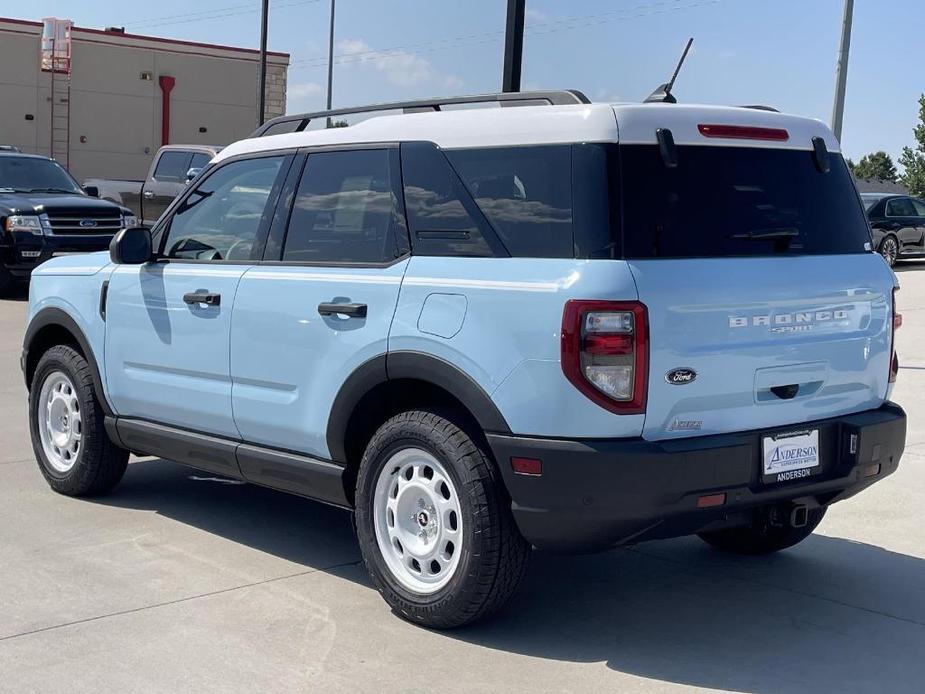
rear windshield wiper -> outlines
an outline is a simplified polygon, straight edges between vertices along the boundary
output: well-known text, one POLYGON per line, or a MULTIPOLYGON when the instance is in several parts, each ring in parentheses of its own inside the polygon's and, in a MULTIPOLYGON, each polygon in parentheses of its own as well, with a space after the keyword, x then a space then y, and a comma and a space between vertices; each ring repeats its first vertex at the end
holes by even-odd
POLYGON ((744 232, 730 235, 729 238, 734 239, 761 240, 774 240, 791 239, 800 235, 799 229, 790 227, 774 228, 744 232))

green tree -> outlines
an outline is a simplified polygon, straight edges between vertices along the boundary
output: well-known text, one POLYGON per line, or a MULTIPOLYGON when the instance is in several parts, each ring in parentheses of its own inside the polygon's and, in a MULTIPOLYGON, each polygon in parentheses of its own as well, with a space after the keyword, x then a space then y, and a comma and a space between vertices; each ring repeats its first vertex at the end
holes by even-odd
POLYGON ((858 163, 851 168, 852 172, 856 178, 864 180, 896 182, 898 177, 896 167, 890 156, 885 151, 877 151, 877 152, 863 156, 858 163))
POLYGON ((916 143, 915 147, 904 147, 900 158, 900 162, 904 169, 904 173, 900 180, 915 196, 925 196, 925 93, 919 97, 919 122, 915 127, 913 132, 916 143))
POLYGON ((846 164, 849 170, 852 174, 854 174, 856 166, 854 162, 851 158, 847 158, 846 160, 846 164))

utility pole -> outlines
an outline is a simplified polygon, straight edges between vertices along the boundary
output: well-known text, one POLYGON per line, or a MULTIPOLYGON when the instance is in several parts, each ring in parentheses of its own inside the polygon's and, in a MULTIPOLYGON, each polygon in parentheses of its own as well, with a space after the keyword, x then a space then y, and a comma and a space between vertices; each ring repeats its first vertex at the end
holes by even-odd
POLYGON ((267 49, 268 12, 269 10, 269 0, 262 0, 262 7, 260 50, 259 62, 260 60, 259 77, 259 104, 258 125, 262 125, 265 121, 266 91, 267 49))
POLYGON ((845 0, 842 29, 836 73, 836 84, 832 118, 832 129, 837 140, 841 141, 849 55, 853 16, 854 0, 845 0))
POLYGON ((505 40, 503 64, 502 87, 502 92, 519 92, 521 88, 521 74, 525 9, 525 0, 508 0, 507 6, 505 40))
MULTIPOLYGON (((330 11, 329 43, 328 60, 327 85, 327 91, 326 107, 329 112, 332 107, 332 92, 333 70, 334 37, 335 17, 335 0, 331 0, 330 11)), ((327 119, 327 127, 331 128, 333 124, 330 115, 327 119)))

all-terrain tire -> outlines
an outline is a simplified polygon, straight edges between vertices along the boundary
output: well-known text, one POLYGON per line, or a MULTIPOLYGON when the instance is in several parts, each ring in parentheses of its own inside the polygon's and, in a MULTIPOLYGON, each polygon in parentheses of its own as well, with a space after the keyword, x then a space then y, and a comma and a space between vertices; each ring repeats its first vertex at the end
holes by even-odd
POLYGON ((793 546, 810 536, 822 520, 826 511, 825 507, 807 510, 807 524, 800 527, 792 527, 785 524, 775 525, 770 523, 767 514, 762 512, 756 513, 754 521, 752 525, 699 534, 700 538, 709 544, 723 551, 744 555, 759 555, 773 553, 793 546))
POLYGON ((117 485, 125 473, 129 452, 112 443, 104 429, 104 414, 95 392, 90 367, 85 358, 71 346, 57 345, 46 351, 40 359, 35 371, 30 389, 29 406, 30 430, 33 449, 42 474, 54 491, 71 496, 87 496, 107 493, 117 485), (49 408, 47 398, 42 401, 43 387, 52 377, 60 384, 70 383, 72 393, 66 392, 70 386, 64 385, 62 389, 73 402, 76 397, 75 410, 80 430, 80 439, 74 456, 64 464, 59 460, 57 466, 47 454, 40 427, 45 427, 45 410, 49 408))
POLYGON ((416 624, 439 629, 455 628, 489 616, 499 610, 517 590, 527 569, 531 548, 517 530, 510 508, 510 503, 493 463, 481 444, 448 416, 428 411, 409 411, 394 416, 383 424, 369 442, 361 462, 357 481, 355 522, 360 546, 366 567, 378 591, 397 614, 416 624), (447 584, 432 593, 417 592, 402 584, 384 556, 377 534, 374 499, 381 476, 385 475, 387 486, 396 469, 386 470, 400 457, 417 451, 432 456, 448 477, 459 505, 461 520, 457 563, 447 584))

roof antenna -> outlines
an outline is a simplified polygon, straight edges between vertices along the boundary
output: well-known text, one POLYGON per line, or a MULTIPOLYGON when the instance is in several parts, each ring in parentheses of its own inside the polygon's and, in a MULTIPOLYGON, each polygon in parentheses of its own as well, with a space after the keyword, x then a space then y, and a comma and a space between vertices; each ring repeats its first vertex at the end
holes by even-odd
POLYGON ((645 99, 644 103, 677 103, 677 99, 671 94, 671 90, 685 60, 693 42, 693 38, 690 38, 687 43, 675 70, 669 82, 661 85, 651 94, 645 99))

